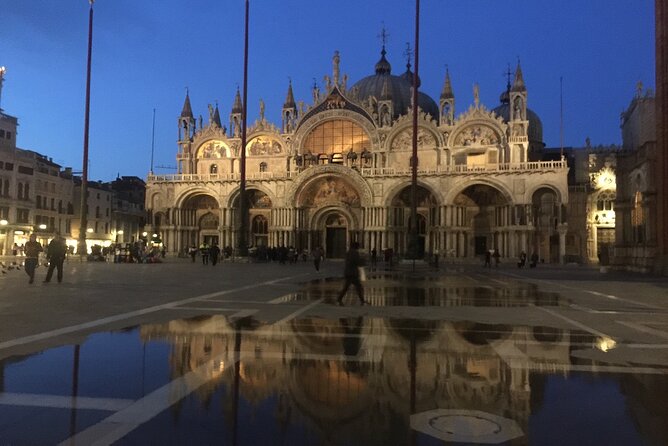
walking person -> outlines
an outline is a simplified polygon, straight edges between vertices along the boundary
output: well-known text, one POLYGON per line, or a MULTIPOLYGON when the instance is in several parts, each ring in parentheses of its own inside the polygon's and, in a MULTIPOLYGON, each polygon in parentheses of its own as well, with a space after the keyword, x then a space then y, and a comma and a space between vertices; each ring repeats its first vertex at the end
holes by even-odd
POLYGON ((501 256, 498 250, 496 249, 494 249, 494 253, 491 255, 494 257, 495 267, 498 268, 500 262, 500 258, 501 256))
POLYGON ((65 259, 67 251, 67 247, 63 238, 58 234, 56 234, 53 240, 49 244, 47 248, 47 258, 49 261, 49 266, 44 283, 50 282, 54 269, 57 269, 57 277, 58 283, 61 283, 63 278, 63 263, 65 259))
POLYGON ((200 245, 199 250, 200 254, 202 258, 202 264, 204 265, 208 265, 209 261, 209 248, 208 243, 204 242, 200 245))
POLYGON ((34 233, 30 235, 29 240, 25 245, 26 258, 25 263, 25 271, 29 277, 29 283, 31 284, 34 282, 35 270, 38 265, 39 261, 39 253, 43 252, 43 248, 40 243, 36 241, 36 236, 34 233))
POLYGON ((484 267, 491 268, 491 253, 488 249, 485 253, 485 260, 484 267))
POLYGON ((371 267, 375 270, 377 263, 377 252, 376 248, 373 248, 371 251, 371 267))
POLYGON ((192 263, 194 263, 196 258, 197 252, 197 247, 193 244, 188 250, 188 254, 189 254, 192 260, 192 263))
POLYGON ((210 255, 212 265, 214 266, 217 264, 220 253, 220 249, 216 243, 214 242, 209 250, 209 257, 210 255))
POLYGON ((311 254, 312 256, 315 269, 319 272, 320 268, 320 265, 323 257, 323 253, 322 249, 318 246, 313 249, 311 254))
POLYGON ((338 304, 342 306, 343 304, 343 298, 347 292, 351 284, 355 286, 361 306, 365 304, 364 295, 364 291, 360 276, 360 268, 365 264, 358 251, 359 247, 359 242, 352 242, 350 248, 346 254, 345 258, 344 273, 345 282, 343 288, 339 294, 337 300, 338 304))

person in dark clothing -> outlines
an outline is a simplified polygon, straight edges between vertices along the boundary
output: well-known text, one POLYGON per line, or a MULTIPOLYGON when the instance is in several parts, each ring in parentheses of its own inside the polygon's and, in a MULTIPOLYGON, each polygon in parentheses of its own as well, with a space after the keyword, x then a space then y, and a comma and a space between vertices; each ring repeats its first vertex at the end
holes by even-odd
POLYGON ((338 296, 337 301, 339 305, 343 305, 343 298, 347 292, 349 287, 351 284, 355 286, 360 302, 363 306, 366 303, 364 299, 364 290, 360 278, 360 268, 365 264, 358 251, 359 247, 359 242, 352 242, 350 248, 346 254, 344 269, 344 275, 345 281, 344 286, 338 296))
POLYGON ((491 268, 491 253, 489 250, 485 252, 485 262, 484 266, 488 268, 491 268))
POLYGON ((57 233, 53 240, 49 244, 47 250, 47 257, 49 261, 49 266, 44 283, 50 282, 54 269, 57 269, 57 279, 59 283, 62 282, 63 276, 63 263, 65 259, 67 251, 67 247, 63 238, 57 233))
POLYGON ((29 277, 29 282, 31 285, 34 281, 35 270, 38 265, 38 261, 39 253, 43 251, 43 249, 40 243, 36 241, 36 235, 31 233, 29 240, 25 245, 25 253, 26 257, 25 264, 25 271, 29 277))
POLYGON ((535 268, 537 265, 539 258, 538 254, 534 252, 531 256, 530 268, 535 268))
POLYGON ((211 261, 212 265, 214 266, 217 264, 220 253, 220 249, 216 243, 213 243, 209 250, 209 254, 211 261))
POLYGON ((319 272, 321 261, 322 263, 323 256, 323 252, 322 248, 318 246, 313 249, 311 254, 313 259, 314 266, 317 272, 318 270, 319 272))

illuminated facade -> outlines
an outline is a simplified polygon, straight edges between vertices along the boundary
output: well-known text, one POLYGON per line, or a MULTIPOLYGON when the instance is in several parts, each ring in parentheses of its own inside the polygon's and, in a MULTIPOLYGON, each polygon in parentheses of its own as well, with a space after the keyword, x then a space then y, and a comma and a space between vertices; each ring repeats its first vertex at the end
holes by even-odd
MULTIPOLYGON (((412 137, 411 80, 410 64, 403 75, 393 75, 384 48, 374 73, 349 86, 347 76, 340 76, 340 54, 334 54, 332 76, 325 76, 324 92, 314 86, 311 106, 295 101, 289 84, 280 127, 266 121, 262 102, 258 119, 249 126, 246 146, 249 212, 248 239, 251 245, 290 246, 305 250, 320 245, 329 257, 341 257, 350 241, 359 241, 364 249, 391 250, 400 255, 407 251, 410 204, 412 137)), ((567 168, 565 160, 533 161, 532 154, 543 149, 541 119, 527 107, 527 91, 519 64, 514 77, 501 96, 501 104, 492 111, 480 103, 478 85, 473 87, 473 103, 457 115, 455 111, 455 95, 447 71, 438 103, 421 91, 418 102, 418 222, 420 250, 465 262, 495 247, 505 257, 518 257, 521 251, 538 253, 545 261, 560 262, 565 254, 567 226, 565 208, 568 201, 567 168)), ((188 94, 178 121, 179 133, 176 175, 148 175, 146 207, 150 214, 149 231, 158 233, 172 253, 181 252, 188 246, 205 241, 236 247, 239 228, 238 204, 242 106, 238 91, 230 114, 229 131, 221 122, 218 107, 210 107, 208 124, 194 118, 188 94)))
POLYGON ((660 272, 662 267, 658 250, 658 233, 664 229, 657 226, 658 216, 657 173, 655 169, 657 162, 655 106, 654 93, 650 90, 645 90, 639 83, 637 91, 627 110, 623 113, 621 122, 624 153, 618 160, 617 211, 617 221, 615 255, 614 264, 620 268, 643 272, 660 272))

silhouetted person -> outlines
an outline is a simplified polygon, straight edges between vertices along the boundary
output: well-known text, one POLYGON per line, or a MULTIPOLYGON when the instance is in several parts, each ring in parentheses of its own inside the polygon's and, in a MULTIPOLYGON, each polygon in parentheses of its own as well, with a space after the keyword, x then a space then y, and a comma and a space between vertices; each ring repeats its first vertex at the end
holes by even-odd
POLYGON ((532 252, 531 259, 530 268, 535 268, 537 265, 539 258, 538 254, 534 252, 533 254, 532 252))
POLYGON ((488 249, 485 254, 485 262, 484 266, 488 268, 491 268, 491 253, 488 249))
POLYGON ((46 283, 50 282, 54 269, 57 269, 57 279, 59 283, 62 282, 63 274, 63 263, 65 259, 67 251, 67 247, 64 239, 58 234, 56 234, 53 240, 49 244, 47 250, 47 257, 49 261, 49 266, 46 277, 44 281, 46 283))
POLYGON ((317 272, 320 270, 320 266, 324 255, 322 248, 318 246, 313 249, 311 254, 313 259, 314 266, 317 272))
POLYGON ((365 304, 364 296, 364 290, 360 278, 360 267, 364 266, 364 261, 360 256, 358 251, 359 247, 359 242, 352 242, 350 248, 346 254, 344 269, 344 274, 345 282, 343 288, 339 294, 337 301, 339 305, 343 305, 342 300, 351 284, 355 286, 361 305, 365 304))
POLYGON ((43 249, 40 243, 36 241, 36 234, 31 234, 28 241, 25 245, 25 253, 26 257, 25 262, 25 271, 29 277, 29 282, 31 285, 34 281, 35 270, 38 264, 39 253, 43 251, 43 249))
POLYGON ((495 249, 493 254, 492 255, 494 259, 495 265, 495 267, 499 268, 498 267, 500 262, 500 258, 501 256, 498 250, 496 249, 495 249))
POLYGON ((217 264, 220 253, 220 249, 216 243, 213 243, 209 250, 209 254, 211 261, 212 265, 214 266, 217 264))
POLYGON ((197 247, 194 245, 192 245, 188 250, 188 254, 189 254, 194 264, 195 260, 197 253, 197 247))

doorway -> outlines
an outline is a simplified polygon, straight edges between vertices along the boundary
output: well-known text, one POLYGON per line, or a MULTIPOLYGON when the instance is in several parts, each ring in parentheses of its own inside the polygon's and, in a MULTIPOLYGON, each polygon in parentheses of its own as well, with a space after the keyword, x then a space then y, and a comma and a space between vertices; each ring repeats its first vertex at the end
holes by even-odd
POLYGON ((326 227, 326 258, 341 258, 345 257, 346 247, 346 228, 336 227, 326 227))

